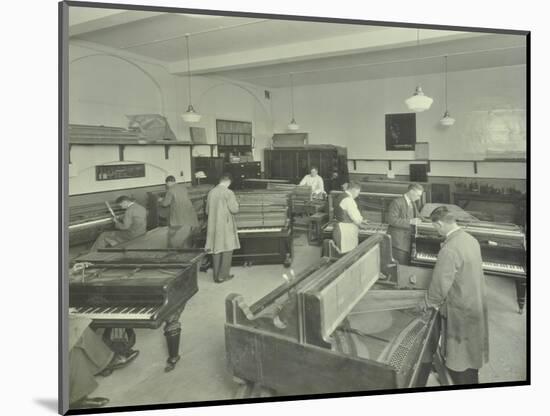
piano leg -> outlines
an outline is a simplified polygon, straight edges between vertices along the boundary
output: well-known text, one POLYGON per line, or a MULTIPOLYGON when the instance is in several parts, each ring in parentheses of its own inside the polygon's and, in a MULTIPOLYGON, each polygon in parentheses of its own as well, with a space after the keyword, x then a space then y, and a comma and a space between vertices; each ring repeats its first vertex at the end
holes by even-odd
POLYGON ((519 309, 519 313, 522 314, 524 309, 524 307, 526 300, 526 279, 524 278, 516 278, 515 280, 516 290, 517 300, 519 309))
POLYGON ((168 372, 174 369, 176 365, 180 358, 179 352, 179 348, 181 331, 181 325, 179 321, 180 316, 183 308, 169 317, 165 324, 164 333, 167 342, 168 354, 167 365, 165 368, 165 372, 168 372))

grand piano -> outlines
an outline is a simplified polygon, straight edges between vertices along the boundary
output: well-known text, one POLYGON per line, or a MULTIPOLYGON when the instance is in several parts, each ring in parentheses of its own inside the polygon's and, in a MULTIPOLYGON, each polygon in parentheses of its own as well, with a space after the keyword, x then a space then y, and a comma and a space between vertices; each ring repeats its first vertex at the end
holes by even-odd
POLYGON ((415 307, 423 299, 429 279, 425 279, 419 284, 409 276, 399 276, 398 265, 392 260, 390 236, 378 234, 364 241, 353 250, 339 258, 322 257, 320 262, 295 275, 290 272, 284 275, 284 283, 263 298, 249 306, 239 294, 230 294, 226 299, 226 313, 225 336, 228 368, 236 380, 249 388, 261 387, 275 395, 294 395, 404 388, 426 385, 439 337, 439 322, 436 310, 421 311, 415 307), (407 289, 412 286, 420 289, 407 289))
MULTIPOLYGON (((458 219, 457 223, 466 231, 478 240, 480 245, 484 272, 489 274, 512 278, 515 282, 518 307, 521 314, 525 306, 526 292, 527 266, 526 261, 526 244, 525 235, 521 227, 514 224, 501 224, 468 219, 458 219)), ((423 222, 417 225, 412 225, 411 236, 411 264, 430 267, 435 265, 443 238, 437 233, 431 222, 423 222)))
POLYGON ((204 254, 203 249, 151 249, 118 247, 116 248, 104 249, 78 257, 73 261, 69 276, 69 314, 92 319, 91 327, 95 329, 104 328, 103 339, 113 350, 122 353, 127 352, 135 342, 134 328, 158 329, 164 323, 164 333, 167 342, 168 356, 165 371, 172 371, 180 359, 179 348, 181 329, 179 318, 188 300, 198 291, 197 278, 199 263, 204 254))
MULTIPOLYGON (((282 264, 286 267, 290 266, 293 254, 292 233, 292 227, 290 219, 289 200, 289 194, 281 191, 259 190, 242 190, 234 192, 239 204, 239 211, 235 216, 241 248, 233 252, 233 265, 241 265, 248 266, 262 264, 282 264)), ((194 245, 198 247, 204 247, 206 240, 206 230, 194 237, 194 245)))

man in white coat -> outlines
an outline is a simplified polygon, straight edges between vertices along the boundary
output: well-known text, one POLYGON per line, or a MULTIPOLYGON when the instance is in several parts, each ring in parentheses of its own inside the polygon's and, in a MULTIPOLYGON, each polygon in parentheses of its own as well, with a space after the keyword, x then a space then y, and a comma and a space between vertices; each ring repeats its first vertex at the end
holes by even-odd
POLYGON ((241 248, 234 216, 239 210, 238 202, 233 191, 229 189, 231 183, 231 179, 229 175, 225 174, 220 179, 219 184, 209 192, 207 199, 206 210, 208 216, 207 235, 205 248, 212 253, 213 267, 213 278, 216 283, 220 283, 231 279, 230 270, 233 250, 241 248))
POLYGON ((351 181, 345 191, 335 199, 334 208, 334 216, 337 222, 334 227, 333 232, 333 239, 336 245, 339 249, 341 253, 346 253, 354 249, 358 245, 359 229, 366 225, 366 221, 362 216, 355 200, 359 195, 361 187, 359 183, 351 181))

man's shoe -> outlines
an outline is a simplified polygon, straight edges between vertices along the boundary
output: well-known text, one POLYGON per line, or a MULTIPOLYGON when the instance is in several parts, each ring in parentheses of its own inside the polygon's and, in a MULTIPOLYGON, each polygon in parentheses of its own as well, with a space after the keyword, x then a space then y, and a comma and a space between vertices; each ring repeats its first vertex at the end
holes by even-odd
POLYGON ((222 281, 228 281, 234 278, 234 275, 230 275, 225 279, 222 281))
POLYGON ((123 368, 130 364, 139 354, 139 350, 132 350, 127 356, 116 354, 115 355, 104 371, 108 371, 112 372, 114 370, 123 368))
POLYGON ((95 408, 102 407, 109 403, 109 399, 108 398, 100 397, 84 397, 84 398, 78 401, 71 405, 70 406, 71 409, 82 408, 80 409, 89 408, 95 408))

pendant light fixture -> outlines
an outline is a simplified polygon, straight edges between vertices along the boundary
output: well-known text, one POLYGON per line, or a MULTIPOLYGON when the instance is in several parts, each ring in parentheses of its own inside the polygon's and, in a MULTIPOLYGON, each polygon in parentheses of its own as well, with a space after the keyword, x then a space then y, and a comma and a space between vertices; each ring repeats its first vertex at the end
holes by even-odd
MULTIPOLYGON (((405 100, 407 107, 412 111, 417 112, 421 112, 426 110, 430 108, 432 103, 433 103, 433 99, 425 95, 424 94, 420 85, 418 84, 413 95, 409 98, 405 100)), ((420 35, 420 31, 418 28, 417 33, 417 47, 418 57, 420 60, 419 51, 420 35)))
POLYGON ((445 112, 443 117, 440 121, 440 124, 446 127, 452 126, 455 122, 455 119, 450 116, 450 112, 448 111, 447 98, 447 91, 448 87, 447 86, 448 82, 447 78, 448 74, 447 63, 447 55, 445 55, 445 88, 445 112))
POLYGON ((287 125, 288 130, 295 131, 299 129, 299 125, 296 123, 294 113, 294 103, 293 82, 293 75, 294 74, 290 73, 290 79, 291 99, 291 107, 292 117, 291 122, 287 125))
POLYGON ((191 101, 191 67, 190 63, 189 40, 189 34, 184 35, 186 39, 187 61, 188 87, 188 108, 186 112, 182 116, 183 120, 188 123, 193 123, 201 121, 201 115, 196 112, 193 107, 191 101))

